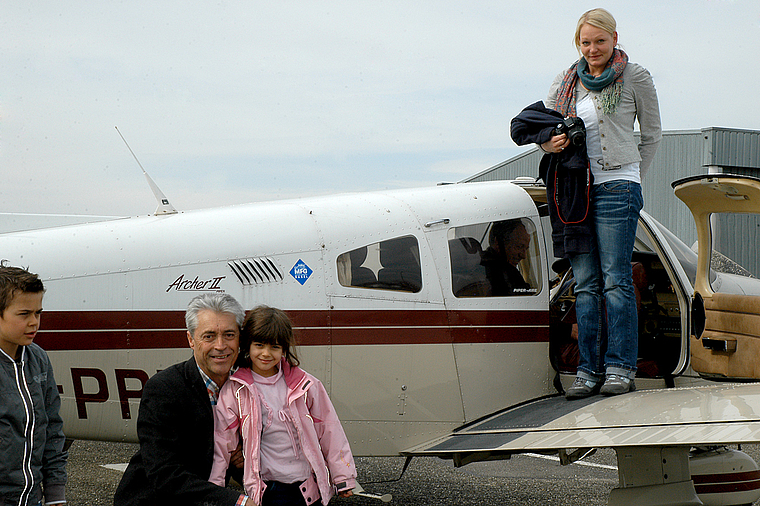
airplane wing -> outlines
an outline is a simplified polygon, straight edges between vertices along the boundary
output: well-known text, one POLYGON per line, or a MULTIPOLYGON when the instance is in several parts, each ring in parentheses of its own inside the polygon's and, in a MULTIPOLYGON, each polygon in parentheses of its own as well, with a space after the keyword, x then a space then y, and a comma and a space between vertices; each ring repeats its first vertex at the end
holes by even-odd
POLYGON ((557 396, 540 399, 499 412, 462 427, 448 435, 402 452, 408 456, 435 456, 452 459, 459 465, 474 461, 505 457, 513 453, 556 451, 580 448, 603 448, 725 445, 760 442, 760 384, 724 384, 708 386, 639 391, 615 397, 598 396, 573 401, 557 396))
POLYGON ((586 457, 594 448, 614 448, 617 455, 620 486, 610 491, 609 506, 663 506, 717 504, 752 504, 760 495, 760 470, 755 462, 743 453, 730 450, 706 457, 689 454, 692 447, 708 447, 760 442, 760 384, 721 384, 673 389, 640 391, 609 398, 598 396, 571 402, 560 396, 547 397, 512 407, 464 426, 446 436, 403 452, 407 456, 434 456, 451 459, 457 467, 473 462, 506 459, 517 453, 558 453, 564 465, 586 457))

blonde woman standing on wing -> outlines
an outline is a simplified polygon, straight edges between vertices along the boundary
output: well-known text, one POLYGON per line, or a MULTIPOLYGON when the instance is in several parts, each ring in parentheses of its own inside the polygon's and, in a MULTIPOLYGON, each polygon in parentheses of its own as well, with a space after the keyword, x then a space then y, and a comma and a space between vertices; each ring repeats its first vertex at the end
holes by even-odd
MULTIPOLYGON (((576 313, 578 323, 580 358, 576 379, 566 393, 568 399, 581 398, 596 394, 615 395, 635 390, 635 378, 638 348, 638 321, 635 294, 632 280, 631 259, 639 215, 642 205, 641 179, 649 168, 661 138, 661 128, 658 100, 652 77, 646 69, 628 61, 628 56, 619 47, 615 18, 605 9, 594 9, 583 14, 577 23, 575 43, 582 57, 568 69, 557 76, 550 89, 547 105, 564 115, 583 118, 586 129, 586 144, 593 181, 589 202, 594 234, 590 252, 573 255, 570 259, 576 281, 576 313), (638 145, 634 138, 634 123, 637 119, 642 137, 638 145)), ((554 136, 540 147, 546 152, 559 153, 569 145, 566 134, 554 136)))

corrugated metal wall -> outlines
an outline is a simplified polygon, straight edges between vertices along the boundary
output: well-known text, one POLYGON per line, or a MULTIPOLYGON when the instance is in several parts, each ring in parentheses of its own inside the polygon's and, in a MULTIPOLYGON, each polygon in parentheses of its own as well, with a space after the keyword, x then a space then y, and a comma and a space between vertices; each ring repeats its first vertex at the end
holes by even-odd
POLYGON ((760 131, 743 130, 719 128, 707 128, 702 130, 704 143, 703 158, 705 166, 713 166, 755 169, 755 175, 760 169, 760 131))
MULTIPOLYGON (((741 130, 713 127, 700 130, 668 131, 663 133, 663 139, 650 169, 642 181, 644 209, 690 246, 696 241, 696 230, 689 209, 673 195, 671 183, 679 178, 708 173, 708 167, 719 167, 721 172, 755 176, 760 176, 760 131, 741 130)), ((538 177, 538 165, 543 153, 535 147, 469 178, 464 182, 512 179, 522 176, 538 177)), ((742 247, 741 237, 734 234, 721 234, 720 248, 727 256, 738 259, 742 258, 743 266, 760 276, 760 260, 747 258, 746 246, 742 247)), ((748 222, 747 226, 750 230, 753 225, 748 222)))
POLYGON ((760 238, 760 216, 756 214, 748 215, 730 215, 726 217, 721 215, 713 222, 716 232, 713 239, 716 249, 749 271, 756 277, 760 277, 760 258, 758 258, 757 249, 750 246, 759 244, 760 238))

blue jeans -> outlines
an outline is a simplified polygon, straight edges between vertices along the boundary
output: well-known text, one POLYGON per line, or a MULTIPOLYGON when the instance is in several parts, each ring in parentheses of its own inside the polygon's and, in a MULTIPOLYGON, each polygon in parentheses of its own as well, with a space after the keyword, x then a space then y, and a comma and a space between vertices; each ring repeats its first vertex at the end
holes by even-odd
POLYGON ((275 481, 266 481, 267 487, 262 498, 262 506, 306 506, 306 502, 299 488, 299 483, 287 484, 275 481))
POLYGON ((571 262, 576 282, 576 314, 578 325, 578 339, 580 355, 578 376, 585 380, 600 381, 608 374, 618 374, 632 379, 635 375, 638 351, 638 320, 635 293, 632 280, 631 260, 638 220, 643 203, 640 183, 623 180, 616 180, 593 186, 591 193, 591 211, 594 222, 595 236, 590 253, 571 256, 571 262))

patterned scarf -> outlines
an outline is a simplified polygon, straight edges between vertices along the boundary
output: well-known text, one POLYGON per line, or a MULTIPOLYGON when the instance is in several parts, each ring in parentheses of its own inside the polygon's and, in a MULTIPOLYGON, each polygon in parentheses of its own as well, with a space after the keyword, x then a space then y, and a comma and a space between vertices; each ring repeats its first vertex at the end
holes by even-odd
POLYGON ((616 48, 605 69, 601 76, 595 77, 588 73, 588 62, 583 58, 573 64, 565 76, 559 88, 555 109, 564 116, 576 116, 575 87, 579 79, 586 88, 592 91, 601 91, 598 101, 602 108, 603 114, 608 115, 614 113, 621 97, 623 84, 622 74, 628 62, 628 55, 623 51, 616 48))

